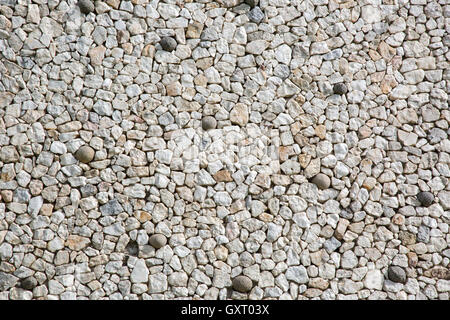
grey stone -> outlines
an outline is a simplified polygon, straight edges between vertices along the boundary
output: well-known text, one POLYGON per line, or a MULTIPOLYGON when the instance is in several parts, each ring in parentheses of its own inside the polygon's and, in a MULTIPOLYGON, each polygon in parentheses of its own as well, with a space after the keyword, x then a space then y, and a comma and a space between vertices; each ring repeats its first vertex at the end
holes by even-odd
POLYGON ((161 248, 165 246, 167 242, 167 239, 164 235, 160 234, 153 234, 149 239, 149 244, 155 248, 157 249, 161 248))
POLYGON ((388 269, 388 278, 392 281, 397 283, 401 283, 405 284, 407 279, 405 270, 402 268, 398 266, 390 266, 388 269))
POLYGON ((417 195, 417 200, 425 207, 429 207, 434 201, 434 195, 430 192, 419 192, 417 195))
POLYGON ((20 286, 24 289, 29 290, 33 290, 38 284, 37 280, 33 277, 27 277, 21 281, 20 286))
POLYGON ((78 5, 80 9, 81 12, 85 14, 88 14, 94 11, 95 7, 93 1, 89 0, 79 0, 78 5))
POLYGON ((0 291, 4 291, 8 290, 16 285, 16 284, 19 279, 13 275, 7 273, 1 272, 0 273, 0 291))
POLYGON ((329 188, 331 183, 331 179, 326 175, 322 173, 320 173, 315 176, 314 177, 311 181, 313 183, 320 189, 324 190, 329 188))
POLYGON ((214 129, 217 127, 217 121, 214 117, 210 116, 207 116, 202 119, 202 126, 203 130, 207 130, 214 129))
POLYGON ((424 225, 421 225, 418 229, 417 237, 417 241, 419 242, 428 243, 430 240, 430 228, 424 225))
POLYGON ((333 87, 333 92, 336 94, 342 95, 347 93, 348 90, 346 85, 343 83, 336 83, 333 87))
POLYGON ((249 19, 253 22, 258 23, 260 23, 264 18, 264 14, 260 8, 258 7, 254 7, 248 14, 249 19))
POLYGON ((176 49, 177 45, 177 41, 174 38, 170 37, 163 37, 160 42, 160 44, 163 50, 170 52, 171 52, 176 49))
POLYGON ((92 161, 95 155, 95 153, 94 149, 89 146, 87 146, 85 145, 78 149, 74 155, 76 159, 84 163, 88 163, 92 161))
POLYGON ((243 275, 240 275, 233 279, 232 284, 233 289, 239 292, 244 293, 250 292, 253 286, 252 280, 248 277, 243 275))

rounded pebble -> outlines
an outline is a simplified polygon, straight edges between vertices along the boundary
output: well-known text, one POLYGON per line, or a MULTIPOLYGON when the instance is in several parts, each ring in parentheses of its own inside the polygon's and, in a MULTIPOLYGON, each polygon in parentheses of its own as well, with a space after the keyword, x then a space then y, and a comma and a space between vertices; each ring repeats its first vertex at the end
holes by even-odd
POLYGON ((155 248, 158 249, 166 245, 167 241, 167 239, 164 235, 160 234, 153 234, 149 239, 149 244, 155 248))
POLYGON ((202 126, 203 130, 207 130, 214 129, 217 127, 217 121, 214 117, 210 116, 207 116, 202 119, 202 126))
POLYGON ((94 11, 95 7, 94 3, 90 0, 79 0, 78 5, 80 9, 81 12, 85 14, 88 14, 94 11))
POLYGON ((431 205, 434 201, 434 195, 430 192, 420 192, 417 194, 417 198, 418 200, 422 205, 423 206, 427 207, 431 205))
POLYGON ((27 277, 21 281, 21 287, 24 289, 29 290, 33 290, 38 284, 37 280, 33 277, 27 277))
POLYGON ((81 146, 83 147, 79 148, 75 154, 75 158, 80 161, 84 163, 88 163, 92 161, 95 155, 95 153, 94 149, 88 146, 81 146))
POLYGON ((233 279, 232 283, 233 289, 239 292, 244 293, 250 292, 252 288, 253 284, 250 278, 246 276, 241 275, 233 279))
POLYGON ((320 189, 325 190, 323 189, 328 189, 330 186, 331 182, 330 178, 326 175, 322 173, 318 173, 312 180, 312 184, 313 183, 320 189))
POLYGON ((160 42, 160 44, 163 50, 170 52, 176 49, 177 45, 177 43, 175 39, 171 37, 163 37, 160 42))

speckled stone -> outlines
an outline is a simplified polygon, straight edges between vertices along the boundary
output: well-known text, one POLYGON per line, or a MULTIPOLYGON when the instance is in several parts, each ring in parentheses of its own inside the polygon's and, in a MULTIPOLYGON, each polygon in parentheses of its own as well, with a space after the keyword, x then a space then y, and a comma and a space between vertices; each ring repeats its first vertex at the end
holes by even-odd
POLYGON ((158 249, 166 245, 167 241, 167 239, 164 235, 160 234, 153 234, 149 239, 149 244, 155 248, 158 249))
POLYGON ((203 130, 207 130, 214 129, 217 127, 217 122, 215 118, 211 116, 207 116, 202 119, 202 126, 203 130))
POLYGON ((338 83, 334 85, 333 90, 334 93, 337 94, 341 95, 346 94, 348 90, 345 84, 341 83, 338 83))
POLYGON ((170 52, 176 49, 177 45, 177 44, 176 40, 170 37, 163 37, 160 42, 160 44, 163 50, 170 52))
POLYGON ((232 283, 233 289, 239 292, 245 293, 249 292, 252 288, 253 284, 250 278, 246 276, 241 275, 233 279, 232 283))
POLYGON ((418 201, 423 205, 421 206, 427 207, 431 205, 434 201, 434 195, 430 192, 419 192, 417 195, 417 196, 418 201))
POLYGON ((402 268, 398 266, 390 266, 388 269, 388 277, 391 281, 399 283, 406 283, 406 273, 403 268, 402 268))
POLYGON ((330 186, 331 182, 330 178, 326 175, 322 173, 319 173, 311 180, 318 188, 324 190, 324 189, 328 189, 330 186))
POLYGON ((94 149, 88 146, 83 146, 77 150, 75 154, 75 158, 80 161, 84 163, 88 163, 94 159, 95 153, 94 149))
POLYGON ((95 7, 94 3, 90 0, 79 0, 78 5, 80 9, 81 12, 85 14, 89 14, 89 13, 94 11, 95 7))

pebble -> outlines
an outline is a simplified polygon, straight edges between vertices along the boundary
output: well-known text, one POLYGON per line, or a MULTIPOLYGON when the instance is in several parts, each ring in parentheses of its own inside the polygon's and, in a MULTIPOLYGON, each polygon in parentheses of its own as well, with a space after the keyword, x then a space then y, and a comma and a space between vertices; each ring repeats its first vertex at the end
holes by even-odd
POLYGON ((405 284, 407 279, 406 273, 403 268, 396 266, 390 266, 388 269, 388 278, 392 281, 397 283, 401 283, 405 284))
POLYGON ((448 6, 441 1, 311 1, 247 0, 163 1, 76 0, 71 2, 51 0, 0 6, 0 49, 2 53, 0 99, 0 299, 108 300, 203 299, 331 299, 448 300, 449 226, 450 193, 448 189, 450 151, 448 97, 448 6), (248 285, 241 292, 233 287, 242 275, 248 285))
POLYGON ((419 192, 417 195, 417 200, 425 207, 429 207, 434 201, 434 195, 430 192, 419 192))
POLYGON ((333 87, 333 91, 335 94, 342 95, 346 94, 348 91, 347 86, 343 83, 336 83, 333 87))
POLYGON ((207 116, 202 119, 202 126, 203 130, 207 130, 214 129, 217 127, 217 121, 214 117, 210 116, 207 116))
POLYGON ((81 12, 85 14, 88 14, 94 11, 95 7, 93 1, 89 0, 80 0, 78 1, 78 5, 79 7, 81 12))
POLYGON ((88 146, 83 146, 77 150, 75 154, 75 158, 81 162, 84 163, 88 163, 92 161, 94 159, 95 153, 94 149, 88 146))
POLYGON ((232 283, 233 289, 239 292, 245 293, 250 292, 253 286, 252 280, 249 277, 241 275, 233 279, 232 283))
POLYGON ((170 52, 171 52, 176 49, 177 45, 177 41, 173 38, 169 37, 163 37, 160 42, 160 44, 163 50, 170 52))
POLYGON ((311 182, 315 184, 319 189, 324 190, 329 188, 331 183, 331 179, 326 175, 322 173, 320 173, 318 174, 312 178, 311 182))
POLYGON ((150 242, 148 243, 156 249, 159 249, 163 247, 167 244, 167 239, 164 235, 160 234, 155 234, 151 236, 150 236, 148 241, 150 242))

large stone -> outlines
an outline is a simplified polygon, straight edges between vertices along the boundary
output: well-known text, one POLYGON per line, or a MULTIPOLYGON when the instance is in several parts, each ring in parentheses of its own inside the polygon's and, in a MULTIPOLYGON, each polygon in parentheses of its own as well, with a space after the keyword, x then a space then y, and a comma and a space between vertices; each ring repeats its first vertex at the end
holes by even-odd
POLYGON ((252 281, 249 277, 242 275, 240 275, 233 279, 232 284, 233 289, 237 291, 242 293, 246 293, 250 291, 251 290, 253 285, 252 281))
POLYGON ((75 154, 75 158, 80 161, 84 163, 88 163, 92 161, 95 155, 95 153, 94 149, 89 146, 87 146, 85 145, 78 149, 76 153, 75 154))
POLYGON ((136 263, 130 276, 130 279, 132 283, 144 283, 148 281, 149 271, 147 267, 144 259, 139 259, 136 263))
POLYGON ((364 280, 364 286, 368 289, 382 290, 383 286, 384 279, 382 273, 378 270, 371 270, 367 272, 367 273, 364 280))

